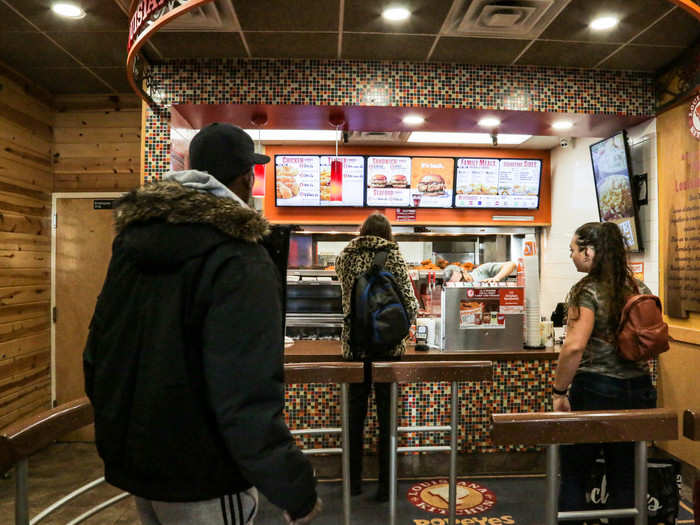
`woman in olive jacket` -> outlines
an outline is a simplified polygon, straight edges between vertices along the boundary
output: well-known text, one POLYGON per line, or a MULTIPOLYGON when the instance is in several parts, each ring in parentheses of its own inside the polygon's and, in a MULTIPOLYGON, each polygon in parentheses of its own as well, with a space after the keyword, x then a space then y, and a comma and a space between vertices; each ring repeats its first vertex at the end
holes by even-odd
MULTIPOLYGON (((351 494, 356 495, 361 493, 363 442, 364 421, 366 417, 369 395, 371 391, 371 359, 365 348, 352 346, 350 342, 351 324, 351 301, 355 279, 370 268, 377 251, 388 251, 385 269, 392 273, 400 290, 404 305, 410 318, 415 318, 418 306, 408 274, 406 265, 393 238, 390 224, 384 215, 376 213, 369 216, 361 226, 360 235, 351 241, 340 254, 336 262, 336 271, 342 287, 342 304, 345 318, 341 338, 344 359, 360 360, 365 362, 365 383, 350 384, 350 462, 351 494)), ((375 393, 379 426, 379 485, 376 497, 378 501, 388 501, 389 463, 389 430, 390 383, 375 383, 375 393)), ((405 351, 406 339, 394 347, 387 350, 385 360, 398 359, 405 351)))

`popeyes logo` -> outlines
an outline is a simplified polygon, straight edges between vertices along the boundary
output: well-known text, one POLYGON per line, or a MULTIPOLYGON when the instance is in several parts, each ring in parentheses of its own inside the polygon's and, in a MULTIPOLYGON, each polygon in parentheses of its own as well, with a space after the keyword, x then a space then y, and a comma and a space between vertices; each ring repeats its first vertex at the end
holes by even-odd
MULTIPOLYGON (((409 489, 407 497, 410 502, 421 510, 442 515, 447 515, 449 506, 449 482, 444 479, 417 482, 409 489)), ((492 491, 476 483, 465 481, 457 481, 456 492, 456 516, 469 516, 479 514, 489 510, 496 504, 496 496, 492 491)))
POLYGON ((700 94, 693 99, 690 105, 689 112, 689 120, 690 132, 696 139, 700 140, 700 94))

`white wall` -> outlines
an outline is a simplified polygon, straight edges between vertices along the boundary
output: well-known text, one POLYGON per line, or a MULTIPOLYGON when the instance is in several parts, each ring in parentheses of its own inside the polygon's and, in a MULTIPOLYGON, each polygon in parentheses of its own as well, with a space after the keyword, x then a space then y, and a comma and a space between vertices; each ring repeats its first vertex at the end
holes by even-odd
MULTIPOLYGON (((541 313, 548 318, 558 302, 563 302, 571 286, 584 275, 576 271, 569 257, 569 244, 576 228, 584 223, 599 220, 589 146, 602 138, 578 138, 568 149, 557 147, 552 150, 551 161, 552 185, 552 226, 543 229, 541 240, 541 280, 540 297, 541 313)), ((627 130, 631 149, 633 173, 648 173, 649 204, 640 208, 640 228, 645 253, 631 254, 630 261, 644 261, 645 283, 658 295, 658 216, 656 134, 655 119, 627 130)))

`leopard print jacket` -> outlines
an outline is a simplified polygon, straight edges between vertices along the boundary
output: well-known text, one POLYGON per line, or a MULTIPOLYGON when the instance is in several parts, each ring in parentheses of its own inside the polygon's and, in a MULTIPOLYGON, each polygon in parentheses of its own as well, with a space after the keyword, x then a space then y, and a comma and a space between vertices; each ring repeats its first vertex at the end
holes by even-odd
MULTIPOLYGON (((345 318, 341 338, 343 357, 347 359, 363 360, 366 356, 362 348, 351 349, 349 344, 350 332, 351 299, 354 282, 359 275, 369 269, 377 252, 381 250, 389 250, 385 266, 394 276, 401 292, 409 317, 413 320, 418 310, 418 303, 414 295, 414 291, 408 275, 406 264, 401 255, 397 243, 374 236, 359 236, 348 243, 336 260, 335 266, 342 290, 342 305, 345 318)), ((395 357, 401 356, 405 352, 406 344, 406 339, 392 349, 391 355, 395 357)))

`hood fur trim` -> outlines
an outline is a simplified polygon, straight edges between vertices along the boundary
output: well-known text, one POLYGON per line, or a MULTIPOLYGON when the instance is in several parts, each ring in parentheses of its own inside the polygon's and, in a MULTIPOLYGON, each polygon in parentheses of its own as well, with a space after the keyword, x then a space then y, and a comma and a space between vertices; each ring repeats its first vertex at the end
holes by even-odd
POLYGON ((242 206, 237 202, 231 199, 216 197, 210 194, 187 188, 177 182, 161 181, 133 190, 116 202, 115 222, 117 233, 121 233, 127 226, 133 223, 160 219, 173 224, 182 224, 189 223, 208 224, 232 237, 251 242, 260 241, 269 230, 269 223, 256 211, 242 206))

